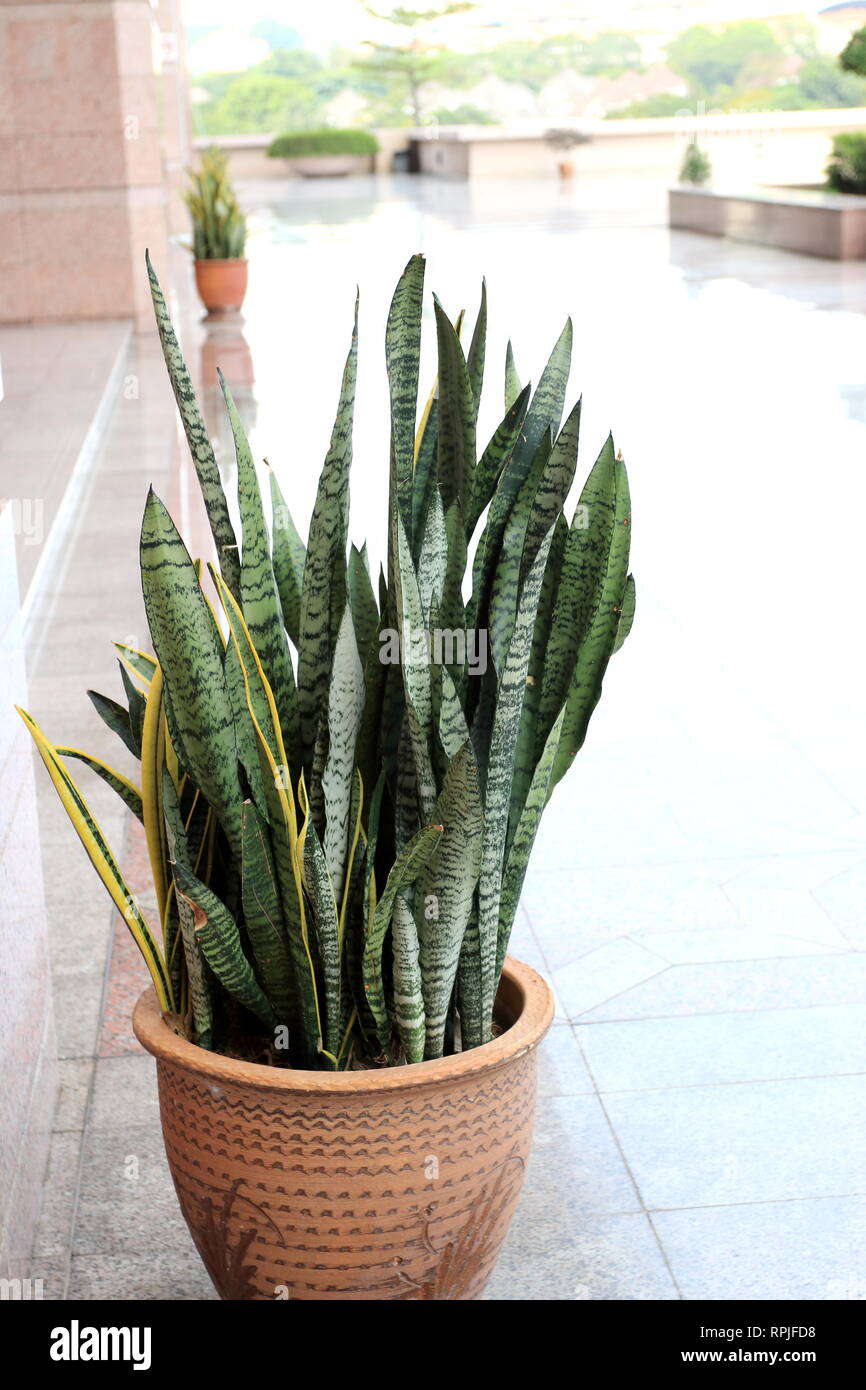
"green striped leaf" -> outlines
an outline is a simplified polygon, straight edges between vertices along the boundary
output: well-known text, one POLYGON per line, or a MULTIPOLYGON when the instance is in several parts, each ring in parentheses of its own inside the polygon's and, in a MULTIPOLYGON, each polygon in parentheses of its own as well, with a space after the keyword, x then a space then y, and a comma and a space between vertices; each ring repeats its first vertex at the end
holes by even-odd
POLYGON ((394 903, 392 917, 392 955, 394 1022, 407 1062, 413 1064, 423 1061, 426 1035, 419 939, 411 905, 399 892, 394 903))
POLYGON ((242 766, 255 804, 263 814, 267 814, 268 800, 260 757, 258 740, 247 703, 244 673, 235 643, 231 641, 227 644, 224 656, 224 676, 232 712, 235 738, 238 759, 242 766))
POLYGON ((536 767, 538 736, 538 712, 546 661, 552 614, 560 581, 562 562, 569 531, 564 516, 560 513, 555 523, 536 616, 522 710, 515 753, 515 761, 506 845, 506 856, 524 805, 536 767))
POLYGON ((391 1023, 383 980, 382 959, 384 945, 397 895, 402 890, 408 890, 415 882, 434 852, 442 834, 442 826, 434 825, 422 828, 409 842, 395 860, 389 873, 384 891, 376 904, 372 919, 368 924, 365 938, 362 965, 362 975, 367 1004, 374 1020, 380 1045, 384 1052, 389 1052, 391 1023))
POLYGON ((471 538, 482 513, 489 503, 495 491, 504 467, 511 455, 522 430, 529 401, 531 388, 527 386, 517 397, 508 410, 480 458, 474 473, 469 504, 466 517, 466 535, 471 538))
POLYGON ((174 867, 176 891, 191 907, 196 940, 206 962, 230 997, 252 1012, 270 1033, 278 1023, 273 1009, 256 978, 251 964, 243 952, 237 924, 224 903, 189 870, 180 861, 174 867))
POLYGON ((232 710, 223 669, 223 652, 189 555, 163 503, 151 489, 146 503, 140 545, 143 596, 152 638, 170 697, 174 729, 185 761, 198 785, 214 809, 236 853, 240 853, 240 810, 243 798, 237 773, 237 757, 232 710))
POLYGON ((592 621, 579 647, 570 681, 561 736, 551 777, 548 796, 567 770, 584 741, 590 718, 600 697, 603 677, 615 644, 625 595, 629 558, 631 521, 629 488, 624 464, 618 458, 615 462, 616 496, 614 524, 601 591, 592 621))
POLYGON ((553 446, 549 431, 543 437, 532 466, 509 514, 503 535, 501 548, 492 579, 487 620, 491 654, 498 673, 503 669, 516 616, 521 589, 521 564, 530 520, 545 472, 549 464, 553 446))
POLYGON ((615 522, 616 494, 615 451, 612 439, 609 435, 583 487, 573 518, 563 559, 561 578, 550 631, 539 706, 537 752, 541 749, 567 695, 578 649, 588 631, 599 602, 608 563, 615 522))
POLYGON ((164 297, 147 251, 146 262, 157 326, 166 365, 199 482, 219 560, 220 568, 229 587, 236 596, 240 598, 240 560, 236 539, 212 446, 196 400, 194 389, 167 310, 164 297))
POLYGON ((417 404, 423 292, 425 265, 423 256, 415 255, 408 262, 396 288, 390 307, 386 327, 385 348, 391 410, 391 503, 398 507, 408 534, 411 539, 414 450, 417 404))
POLYGON ((516 746, 537 609, 553 531, 552 527, 541 546, 524 584, 501 678, 491 736, 484 804, 484 830, 478 906, 482 992, 485 1028, 490 1029, 497 981, 495 973, 501 886, 516 746))
POLYGON ((621 610, 617 627, 617 633, 613 648, 613 653, 618 652, 624 643, 630 632, 634 621, 636 597, 635 580, 630 574, 627 579, 625 591, 621 605, 621 610))
POLYGON ((522 435, 515 449, 515 456, 525 455, 529 461, 533 459, 544 435, 550 430, 555 439, 559 432, 570 370, 573 331, 571 320, 568 319, 541 376, 529 406, 522 435))
POLYGON ((516 369, 512 344, 510 339, 507 344, 505 370, 504 407, 507 412, 512 408, 521 392, 521 384, 516 369))
POLYGON ((127 644, 116 642, 112 644, 124 663, 135 671, 144 681, 149 683, 153 676, 157 663, 153 657, 127 644))
POLYGON ((142 799, 140 791, 122 774, 99 759, 80 750, 69 747, 57 747, 55 751, 59 757, 79 760, 86 765, 117 793, 130 811, 143 823, 142 799))
POLYGON ((547 463, 542 473, 528 519, 521 563, 521 580, 525 577, 544 537, 561 513, 574 479, 578 450, 581 410, 580 399, 568 417, 554 443, 547 463))
POLYGON ((476 462, 475 401, 464 355, 455 329, 445 314, 438 299, 434 299, 437 332, 439 393, 438 432, 438 477, 443 505, 446 511, 455 502, 459 508, 461 517, 465 516, 476 462))
POLYGON ((436 793, 431 761, 430 736, 432 715, 430 671, 426 648, 426 627, 420 593, 406 534, 398 511, 397 516, 397 565, 395 580, 398 626, 401 646, 401 660, 407 721, 411 738, 422 818, 427 821, 431 816, 436 793))
POLYGON ((421 878, 415 916, 420 944, 420 958, 425 1016, 425 1057, 432 1058, 442 1056, 446 1022, 453 992, 463 937, 470 916, 482 858, 483 816, 477 766, 468 740, 452 760, 436 805, 435 816, 445 829, 421 878))
POLYGON ((341 985, 342 981, 341 948, 337 903, 323 848, 309 814, 298 837, 303 866, 304 884, 312 906, 313 922, 319 967, 324 989, 324 1049, 334 1057, 340 1050, 342 1010, 341 1005, 341 985))
POLYGON ((482 279, 481 299, 467 357, 467 371, 474 402, 474 414, 477 421, 482 391, 485 364, 487 321, 487 300, 486 281, 482 279))
POLYGON ((220 371, 218 376, 225 401, 234 440, 238 474, 238 501, 242 527, 241 601, 245 619, 252 639, 274 694, 285 742, 293 750, 297 745, 299 730, 297 694, 280 600, 271 561, 269 540, 257 475, 247 437, 228 386, 220 371))
POLYGON ((306 552, 306 548, 297 531, 274 474, 269 467, 269 474, 272 509, 272 555, 273 569, 281 604, 284 624, 291 640, 297 646, 299 642, 301 599, 306 552))
POLYGON ((320 711, 326 706, 335 637, 345 608, 349 473, 352 457, 352 431, 356 383, 358 306, 356 301, 352 341, 344 370, 337 416, 329 448, 321 474, 309 534, 302 587, 298 680, 301 738, 304 766, 311 767, 320 711))
POLYGON ((147 965, 160 1006, 165 1011, 174 1011, 174 998, 169 973, 163 955, 144 918, 134 896, 130 891, 100 827, 55 749, 29 714, 16 706, 32 738, 70 820, 96 871, 129 929, 147 965))
POLYGON ((355 762, 355 750, 364 707, 364 681, 350 608, 347 604, 336 645, 329 698, 328 726, 329 736, 328 753, 322 778, 322 786, 325 812, 324 855, 333 888, 333 895, 339 901, 342 895, 348 843, 349 818, 355 762))
POLYGON ((249 938, 258 977, 280 1023, 290 1023, 294 1009, 291 959, 287 944, 279 890, 267 823, 251 801, 243 805, 242 820, 242 901, 244 922, 249 938))
POLYGON ((188 871, 195 872, 195 865, 175 788, 167 771, 163 769, 163 802, 170 864, 175 887, 175 893, 181 940, 189 987, 189 995, 192 1012, 192 1040, 199 1046, 210 1050, 213 1040, 213 1004, 204 960, 195 934, 195 918, 190 901, 177 892, 177 883, 174 872, 177 863, 181 862, 188 871))
POLYGON ((438 429, 439 407, 438 399, 431 400, 429 412, 421 426, 415 454, 415 464, 412 488, 412 557, 417 560, 423 537, 426 520, 432 501, 438 490, 437 462, 438 458, 438 429))
POLYGON ((88 690, 87 695, 96 711, 109 729, 118 736, 127 748, 136 758, 140 758, 140 734, 133 732, 129 710, 110 697, 104 696, 92 690, 88 690))
POLYGON ((549 792, 550 779, 565 716, 564 707, 554 724, 535 769, 507 855, 500 894, 496 967, 496 980, 500 976, 525 876, 528 861, 549 792))

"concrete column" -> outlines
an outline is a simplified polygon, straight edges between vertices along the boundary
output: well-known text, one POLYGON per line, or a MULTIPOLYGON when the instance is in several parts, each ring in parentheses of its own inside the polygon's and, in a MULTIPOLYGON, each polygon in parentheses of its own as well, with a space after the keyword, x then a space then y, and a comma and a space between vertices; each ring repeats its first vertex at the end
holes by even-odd
POLYGON ((139 327, 149 328, 151 320, 143 258, 146 245, 161 263, 166 257, 166 207, 156 66, 157 28, 149 0, 61 0, 12 4, 0 0, 0 284, 0 322, 35 322, 74 318, 134 318, 139 327))

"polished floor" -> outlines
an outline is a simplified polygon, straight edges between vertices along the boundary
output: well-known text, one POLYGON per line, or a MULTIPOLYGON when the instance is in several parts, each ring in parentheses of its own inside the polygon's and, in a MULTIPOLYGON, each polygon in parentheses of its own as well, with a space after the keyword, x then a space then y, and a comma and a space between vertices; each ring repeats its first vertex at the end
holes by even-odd
MULTIPOLYGON (((638 613, 632 637, 613 663, 584 751, 551 802, 530 870, 513 949, 548 975, 560 1012, 544 1051, 537 1143, 521 1207, 488 1293, 493 1300, 866 1298, 866 675, 861 628, 866 467, 866 265, 824 261, 665 230, 663 191, 638 180, 564 189, 553 183, 361 180, 251 186, 250 287, 243 330, 203 330, 193 311, 185 265, 179 279, 184 335, 230 483, 229 443, 217 409, 213 367, 223 364, 253 433, 254 450, 276 468, 298 524, 307 519, 332 420, 357 283, 361 291, 361 358, 352 533, 382 553, 387 447, 382 331, 391 288, 409 253, 428 253, 428 282, 451 312, 474 312, 482 273, 487 279, 492 323, 483 422, 492 428, 501 399, 501 364, 509 335, 523 379, 536 378, 567 313, 575 324, 574 395, 583 392, 583 473, 611 427, 631 470, 638 613)), ((180 1218, 160 1148, 152 1064, 129 1037, 125 1009, 138 981, 93 875, 43 785, 40 807, 64 1087, 34 1266, 49 1298, 201 1298, 213 1296, 180 1218)), ((58 740, 109 750, 83 689, 114 689, 110 638, 142 634, 135 545, 146 488, 153 481, 185 525, 201 533, 201 516, 154 342, 131 342, 58 569, 44 577, 29 636, 31 707, 58 740)), ((127 827, 97 787, 92 802, 122 844, 127 827)))

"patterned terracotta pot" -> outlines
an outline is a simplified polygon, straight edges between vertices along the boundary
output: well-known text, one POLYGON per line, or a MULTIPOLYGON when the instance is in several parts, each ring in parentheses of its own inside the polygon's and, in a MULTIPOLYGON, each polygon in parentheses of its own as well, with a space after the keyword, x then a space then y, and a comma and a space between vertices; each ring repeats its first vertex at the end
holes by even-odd
POLYGON ((164 1022, 152 990, 144 992, 133 1015, 136 1037, 156 1058, 165 1146, 181 1209, 220 1297, 232 1300, 472 1300, 480 1297, 500 1250, 517 1203, 532 1137, 536 1084, 536 1050, 553 1018, 553 1000, 547 984, 527 965, 507 959, 496 1009, 505 1032, 484 1047, 443 1059, 398 1068, 335 1073, 281 1070, 204 1051, 174 1034, 164 1022))
POLYGON ((195 260, 195 278, 199 295, 208 313, 220 313, 240 310, 246 293, 248 277, 248 263, 246 259, 195 260))

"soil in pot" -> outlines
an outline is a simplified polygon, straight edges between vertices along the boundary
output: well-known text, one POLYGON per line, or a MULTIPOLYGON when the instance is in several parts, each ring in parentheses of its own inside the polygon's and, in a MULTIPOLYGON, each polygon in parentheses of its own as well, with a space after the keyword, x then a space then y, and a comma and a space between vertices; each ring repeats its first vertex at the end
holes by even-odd
POLYGON ((327 1301, 478 1300, 501 1248, 520 1194, 534 1123, 537 1048, 553 1018, 553 1001, 547 984, 529 967, 509 958, 502 978, 496 1014, 505 1031, 482 1048, 413 1066, 342 1073, 289 1071, 231 1059, 197 1048, 169 1030, 149 989, 138 1003, 133 1024, 140 1043, 156 1057, 165 1147, 182 1211, 213 1282, 223 1299, 327 1301))

